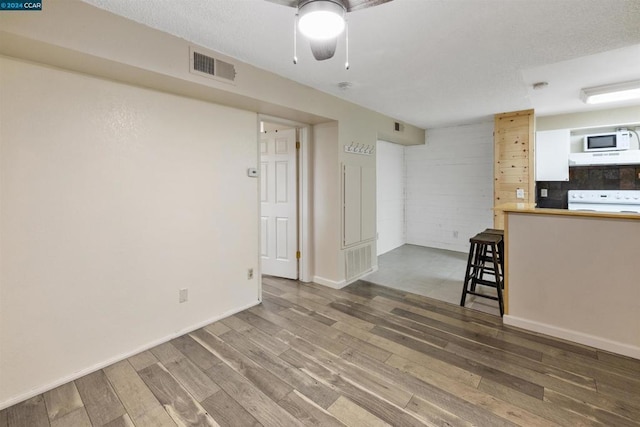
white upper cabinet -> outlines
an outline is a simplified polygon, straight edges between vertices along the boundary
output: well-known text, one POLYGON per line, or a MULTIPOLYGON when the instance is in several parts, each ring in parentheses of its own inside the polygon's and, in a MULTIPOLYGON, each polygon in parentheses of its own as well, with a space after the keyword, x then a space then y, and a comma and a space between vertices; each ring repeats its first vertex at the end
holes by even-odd
POLYGON ((535 177, 536 181, 569 181, 569 175, 570 129, 559 129, 561 130, 542 131, 536 132, 535 159, 536 157, 535 172, 535 177))

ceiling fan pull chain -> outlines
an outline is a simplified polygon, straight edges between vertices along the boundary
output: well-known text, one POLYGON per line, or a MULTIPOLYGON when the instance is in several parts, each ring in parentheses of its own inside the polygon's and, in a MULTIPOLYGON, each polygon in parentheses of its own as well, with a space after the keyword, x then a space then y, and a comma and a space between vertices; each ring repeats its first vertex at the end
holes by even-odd
POLYGON ((297 29, 299 16, 297 12, 294 21, 294 38, 293 36, 294 44, 294 52, 293 61, 294 65, 297 64, 298 60, 297 55, 297 29))
POLYGON ((348 24, 348 20, 345 20, 345 27, 346 51, 346 55, 345 70, 349 70, 350 67, 349 62, 349 37, 348 24))

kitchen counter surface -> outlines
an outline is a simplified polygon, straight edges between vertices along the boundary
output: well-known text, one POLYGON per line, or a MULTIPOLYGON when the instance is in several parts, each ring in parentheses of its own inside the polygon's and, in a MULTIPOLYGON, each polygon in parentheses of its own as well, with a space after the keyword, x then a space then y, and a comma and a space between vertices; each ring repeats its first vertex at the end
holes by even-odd
POLYGON ((531 203, 507 203, 494 207, 494 210, 499 210, 504 212, 517 213, 537 214, 582 217, 602 218, 623 219, 631 219, 640 220, 640 214, 634 213, 603 212, 587 211, 577 211, 565 209, 537 208, 535 204, 531 203))

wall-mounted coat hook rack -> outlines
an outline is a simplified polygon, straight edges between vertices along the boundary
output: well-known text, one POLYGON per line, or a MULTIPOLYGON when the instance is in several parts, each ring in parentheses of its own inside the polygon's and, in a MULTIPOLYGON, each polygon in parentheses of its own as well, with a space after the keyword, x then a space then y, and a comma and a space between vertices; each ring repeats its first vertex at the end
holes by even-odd
POLYGON ((353 142, 349 145, 344 145, 344 151, 348 153, 354 154, 365 155, 373 155, 375 146, 371 145, 367 145, 353 142))

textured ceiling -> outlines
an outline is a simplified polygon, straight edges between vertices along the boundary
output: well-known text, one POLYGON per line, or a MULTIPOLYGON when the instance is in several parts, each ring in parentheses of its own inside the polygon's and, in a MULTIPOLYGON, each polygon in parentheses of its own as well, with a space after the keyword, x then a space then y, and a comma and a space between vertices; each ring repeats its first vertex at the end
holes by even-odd
POLYGON ((345 53, 344 42, 340 40, 335 58, 317 63, 311 55, 306 40, 298 39, 298 65, 292 64, 294 9, 262 0, 83 0, 91 4, 230 56, 409 123, 426 128, 477 122, 497 113, 533 108, 541 115, 594 109, 579 101, 579 88, 640 78, 640 0, 397 0, 375 7, 349 13, 349 71, 344 69, 345 53), (550 84, 542 91, 532 91, 531 84, 537 81, 546 81, 550 84), (339 88, 340 82, 350 82, 348 89, 339 88))

